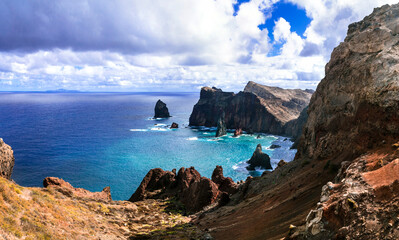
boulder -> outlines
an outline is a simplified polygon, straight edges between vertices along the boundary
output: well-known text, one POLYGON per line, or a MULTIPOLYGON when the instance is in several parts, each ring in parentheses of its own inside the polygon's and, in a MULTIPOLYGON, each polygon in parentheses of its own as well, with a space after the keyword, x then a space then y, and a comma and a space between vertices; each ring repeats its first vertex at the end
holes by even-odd
POLYGON ((0 138, 0 177, 3 177, 7 179, 11 179, 11 177, 15 161, 12 148, 4 142, 2 138, 0 138))
POLYGON ((224 111, 219 118, 217 124, 217 129, 215 137, 218 137, 223 136, 227 134, 225 119, 225 116, 224 111))
POLYGON ((222 166, 217 165, 212 174, 212 178, 211 178, 214 183, 216 183, 220 191, 225 192, 226 192, 229 194, 233 194, 237 192, 238 190, 238 185, 229 177, 224 177, 223 173, 223 169, 222 166))
POLYGON ((272 169, 270 161, 270 156, 269 158, 268 154, 262 152, 262 148, 261 144, 258 144, 255 151, 252 156, 250 160, 248 162, 249 166, 246 167, 248 171, 249 170, 255 170, 256 167, 260 167, 262 169, 272 169))
POLYGON ((242 135, 243 131, 242 132, 242 128, 239 128, 235 129, 235 131, 233 137, 236 137, 242 135))
POLYGON ((177 129, 179 126, 177 123, 173 122, 170 128, 173 129, 177 129))
POLYGON ((279 145, 273 144, 268 148, 272 149, 281 148, 281 146, 279 145))
POLYGON ((155 110, 154 108, 155 113, 154 118, 167 118, 171 117, 169 113, 168 109, 165 103, 160 100, 158 100, 155 106, 155 110))
POLYGON ((54 177, 48 177, 43 180, 43 186, 46 188, 52 188, 57 191, 69 197, 73 197, 81 199, 88 199, 98 201, 103 201, 105 202, 112 201, 111 193, 110 191, 110 187, 106 187, 100 192, 92 192, 82 188, 74 188, 71 184, 67 182, 62 179, 54 177))

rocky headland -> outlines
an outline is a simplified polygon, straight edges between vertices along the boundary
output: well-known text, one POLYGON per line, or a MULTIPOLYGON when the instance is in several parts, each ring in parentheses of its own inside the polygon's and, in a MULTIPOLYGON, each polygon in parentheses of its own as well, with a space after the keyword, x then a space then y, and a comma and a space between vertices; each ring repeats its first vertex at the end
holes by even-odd
POLYGON ((245 182, 246 187, 232 197, 230 203, 197 219, 198 226, 209 231, 217 239, 280 239, 284 236, 288 239, 399 239, 399 200, 397 163, 399 158, 399 64, 399 32, 398 5, 385 5, 360 21, 349 26, 347 38, 332 53, 330 62, 326 66, 326 76, 320 83, 309 104, 308 117, 298 144, 298 151, 294 160, 258 178, 252 178, 245 182))
POLYGON ((220 89, 216 88, 203 87, 200 94, 200 98, 198 102, 194 107, 189 120, 189 126, 197 126, 216 127, 221 114, 224 113, 225 124, 228 129, 241 129, 248 132, 260 132, 281 135, 291 136, 295 139, 300 135, 302 127, 306 119, 306 110, 301 116, 301 121, 297 121, 301 113, 309 103, 313 90, 288 89, 284 89, 276 87, 270 87, 255 83, 250 81, 242 92, 236 94, 231 92, 224 92, 220 89))

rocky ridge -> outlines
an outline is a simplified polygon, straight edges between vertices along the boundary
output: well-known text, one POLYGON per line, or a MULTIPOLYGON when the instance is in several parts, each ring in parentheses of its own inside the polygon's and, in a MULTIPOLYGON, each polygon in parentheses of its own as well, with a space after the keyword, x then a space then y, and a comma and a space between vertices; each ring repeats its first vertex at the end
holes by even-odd
MULTIPOLYGON (((308 105, 312 92, 311 90, 301 90, 297 89, 291 90, 265 86, 249 81, 243 92, 235 94, 231 92, 224 92, 220 89, 216 88, 203 87, 200 94, 200 98, 198 102, 194 107, 189 122, 189 126, 200 126, 213 127, 217 126, 217 122, 220 117, 220 113, 225 112, 225 122, 228 129, 241 129, 248 132, 262 132, 281 135, 288 135, 296 137, 298 131, 293 131, 294 125, 293 121, 299 117, 302 110, 308 105), (287 125, 288 121, 292 123, 287 125)), ((296 128, 300 129, 302 125, 296 128)))
POLYGON ((218 203, 222 197, 225 202, 229 202, 229 195, 237 192, 238 188, 237 184, 230 178, 223 177, 223 170, 221 166, 217 166, 212 175, 212 180, 206 177, 202 177, 194 167, 180 169, 177 174, 175 169, 172 171, 165 171, 159 168, 151 169, 144 178, 137 190, 128 201, 134 202, 146 199, 161 199, 174 198, 184 205, 185 210, 190 213, 199 211, 210 205, 218 203))
POLYGON ((15 161, 12 148, 4 142, 2 138, 0 138, 0 177, 5 177, 3 178, 11 179, 12 172, 14 165, 15 161))
POLYGON ((298 151, 294 161, 282 165, 261 177, 248 179, 238 193, 232 196, 229 204, 205 215, 195 222, 203 229, 209 229, 211 234, 217 239, 229 238, 234 239, 280 239, 290 233, 287 239, 398 239, 398 186, 399 178, 397 169, 399 140, 399 49, 397 44, 399 40, 399 4, 375 9, 373 13, 359 22, 350 25, 346 39, 332 53, 330 62, 326 66, 326 75, 311 98, 308 111, 309 116, 298 144, 298 151))

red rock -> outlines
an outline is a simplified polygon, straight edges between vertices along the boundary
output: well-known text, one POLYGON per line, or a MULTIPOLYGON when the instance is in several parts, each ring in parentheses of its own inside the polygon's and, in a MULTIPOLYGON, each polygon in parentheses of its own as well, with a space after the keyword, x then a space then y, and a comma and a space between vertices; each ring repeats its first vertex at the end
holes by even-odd
POLYGON ((238 190, 238 185, 229 177, 224 177, 223 174, 223 170, 222 166, 216 166, 216 167, 213 172, 212 177, 212 181, 218 185, 219 190, 223 192, 227 192, 229 194, 233 194, 237 192, 238 190))
POLYGON ((53 177, 48 177, 43 180, 43 186, 46 188, 52 188, 65 195, 69 197, 73 197, 83 199, 89 199, 99 201, 112 201, 111 193, 110 191, 110 187, 106 187, 100 192, 92 192, 82 188, 75 188, 69 183, 59 178, 53 177))
POLYGON ((180 194, 179 199, 185 206, 188 211, 192 212, 196 212, 201 210, 205 207, 211 204, 216 203, 220 193, 218 189, 217 185, 208 178, 202 177, 199 181, 195 181, 191 183, 189 188, 186 189, 180 194))
POLYGON ((160 169, 161 168, 152 169, 147 173, 139 187, 129 200, 133 202, 151 198, 156 199, 170 197, 176 197, 185 207, 188 212, 195 212, 201 210, 206 206, 217 202, 219 198, 220 194, 218 187, 219 186, 209 179, 201 176, 198 171, 197 172, 193 166, 189 168, 181 168, 176 175, 174 170, 171 172, 160 169))
POLYGON ((241 128, 237 128, 234 133, 233 137, 237 137, 238 136, 243 134, 241 133, 243 133, 241 128))
POLYGON ((133 202, 142 200, 146 199, 147 192, 148 193, 159 189, 163 190, 170 186, 174 183, 176 179, 174 178, 176 177, 175 173, 167 171, 165 171, 160 168, 154 168, 156 169, 151 169, 146 175, 142 181, 140 185, 135 192, 131 197, 131 198, 128 200, 133 202))

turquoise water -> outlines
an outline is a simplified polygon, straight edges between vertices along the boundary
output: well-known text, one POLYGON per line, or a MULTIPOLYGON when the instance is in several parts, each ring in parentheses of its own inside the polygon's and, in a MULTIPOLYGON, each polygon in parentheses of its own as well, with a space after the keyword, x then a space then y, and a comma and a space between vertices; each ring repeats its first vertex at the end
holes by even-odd
POLYGON ((74 93, 0 93, 0 136, 13 147, 16 161, 12 178, 19 184, 25 186, 41 186, 44 178, 48 176, 61 177, 76 187, 81 187, 94 191, 99 191, 106 186, 111 186, 112 199, 119 200, 128 199, 138 186, 149 169, 158 167, 169 170, 193 166, 204 176, 210 177, 216 165, 222 165, 226 176, 232 177, 235 181, 244 180, 250 175, 259 175, 263 171, 248 172, 245 168, 245 161, 250 158, 258 143, 262 144, 264 151, 271 156, 273 168, 281 158, 288 161, 293 159, 296 150, 288 150, 292 143, 283 137, 268 135, 244 135, 234 139, 231 132, 226 136, 214 138, 215 129, 188 127, 188 119, 193 106, 199 99, 199 93, 74 93), (152 120, 154 105, 159 98, 167 104, 173 118, 152 120), (168 126, 173 122, 179 123, 179 129, 169 130, 168 126), (268 149, 271 144, 277 144, 283 147, 274 150, 268 149))

